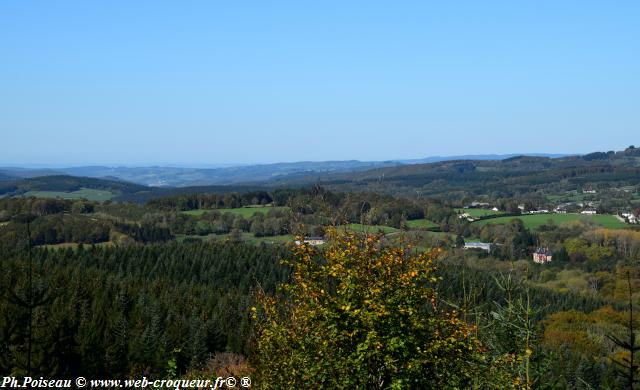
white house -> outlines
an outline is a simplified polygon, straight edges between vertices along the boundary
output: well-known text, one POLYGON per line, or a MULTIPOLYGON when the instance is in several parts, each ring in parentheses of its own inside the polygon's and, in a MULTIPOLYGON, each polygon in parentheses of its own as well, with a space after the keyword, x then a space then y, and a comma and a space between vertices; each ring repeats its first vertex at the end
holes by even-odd
POLYGON ((589 210, 585 210, 581 212, 581 214, 588 215, 593 215, 597 214, 597 211, 592 209, 587 209, 589 210))

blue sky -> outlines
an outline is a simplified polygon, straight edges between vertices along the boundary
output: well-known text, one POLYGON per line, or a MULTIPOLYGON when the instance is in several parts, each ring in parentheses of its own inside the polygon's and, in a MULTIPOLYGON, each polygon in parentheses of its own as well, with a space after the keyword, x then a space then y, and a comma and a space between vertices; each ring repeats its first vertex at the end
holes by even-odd
POLYGON ((529 152, 574 153, 616 149, 640 143, 640 2, 540 1, 536 2, 498 1, 334 1, 245 2, 239 1, 168 2, 154 1, 6 1, 0 2, 0 164, 128 164, 165 163, 207 164, 346 159, 374 160, 416 158, 435 155, 529 152))

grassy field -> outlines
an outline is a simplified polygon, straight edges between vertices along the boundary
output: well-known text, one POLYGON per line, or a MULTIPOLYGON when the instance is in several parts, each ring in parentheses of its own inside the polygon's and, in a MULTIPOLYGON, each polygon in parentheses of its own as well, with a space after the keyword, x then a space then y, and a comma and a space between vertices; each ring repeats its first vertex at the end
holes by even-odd
POLYGON ((534 214, 532 215, 526 215, 505 217, 501 217, 490 219, 477 221, 473 224, 505 224, 515 218, 521 219, 526 227, 530 229, 534 229, 542 225, 546 224, 548 220, 552 220, 557 224, 581 220, 590 221, 608 228, 617 229, 629 226, 612 215, 592 215, 592 216, 577 214, 534 214))
POLYGON ((487 209, 473 209, 455 208, 457 209, 453 209, 460 214, 465 213, 469 214, 472 217, 479 217, 491 215, 497 215, 504 214, 504 212, 500 211, 494 211, 487 209))
POLYGON ((47 191, 29 191, 24 194, 24 196, 31 196, 43 198, 51 198, 74 199, 85 199, 93 201, 104 201, 112 199, 116 194, 109 191, 84 188, 79 190, 71 192, 47 191))
POLYGON ((377 233, 382 232, 385 234, 394 233, 400 230, 392 227, 377 225, 350 224, 346 225, 342 225, 347 229, 356 232, 361 233, 365 232, 370 233, 377 233))
POLYGON ((407 221, 407 225, 409 228, 416 229, 423 229, 436 227, 439 226, 429 220, 423 219, 419 219, 417 220, 413 220, 407 221))
POLYGON ((261 213, 265 214, 272 210, 286 210, 289 208, 287 207, 258 206, 256 207, 228 208, 214 209, 201 209, 184 211, 183 213, 190 215, 197 216, 207 213, 207 212, 218 211, 222 213, 232 213, 240 215, 244 218, 249 218, 255 213, 261 213))

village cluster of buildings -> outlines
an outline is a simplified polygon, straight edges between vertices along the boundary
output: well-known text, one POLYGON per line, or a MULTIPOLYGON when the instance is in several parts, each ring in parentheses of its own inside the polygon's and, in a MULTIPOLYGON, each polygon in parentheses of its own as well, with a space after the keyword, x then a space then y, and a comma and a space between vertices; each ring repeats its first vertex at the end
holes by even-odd
MULTIPOLYGON (((596 211, 597 202, 588 201, 584 202, 570 202, 557 205, 552 211, 543 208, 534 210, 525 211, 525 204, 517 205, 522 214, 538 214, 555 213, 564 214, 572 210, 572 212, 578 212, 583 215, 597 215, 597 209, 596 211)), ((549 248, 539 247, 532 254, 533 261, 538 264, 544 264, 553 260, 553 253, 549 248)), ((490 252, 494 244, 482 242, 466 242, 463 249, 477 249, 490 252)), ((617 215, 619 219, 631 224, 636 224, 640 223, 640 217, 632 212, 622 212, 617 215)), ((467 208, 480 208, 489 209, 495 212, 501 211, 496 207, 490 208, 491 204, 483 202, 472 202, 467 208)), ((474 217, 466 211, 458 215, 460 219, 466 219, 469 223, 481 218, 474 217)), ((597 194, 596 190, 588 189, 582 192, 586 194, 597 194)))
MULTIPOLYGON (((564 204, 556 206, 553 210, 543 208, 534 210, 525 211, 525 206, 522 204, 517 206, 522 214, 544 214, 553 213, 564 214, 568 213, 568 207, 574 204, 564 204)), ((582 208, 586 207, 585 209, 580 211, 580 214, 587 215, 597 215, 597 210, 593 207, 595 206, 592 201, 587 204, 580 203, 576 205, 582 208)), ((470 213, 464 212, 458 215, 458 219, 464 219, 470 222, 473 222, 481 218, 478 217, 473 217, 470 213)), ((465 208, 480 208, 478 207, 474 207, 473 204, 486 204, 483 203, 473 202, 471 206, 465 208)), ((496 207, 494 207, 489 210, 496 212, 501 211, 496 207)), ((638 220, 634 215, 633 219, 638 220)), ((629 222, 632 223, 637 223, 635 222, 629 222)), ((485 205, 489 206, 489 204, 485 205)))
MULTIPOLYGON (((559 204, 551 210, 544 208, 533 210, 525 211, 526 208, 524 204, 517 205, 522 215, 523 214, 546 214, 550 213, 565 214, 569 212, 578 213, 584 215, 597 215, 597 202, 587 201, 589 202, 571 202, 559 204)), ((632 212, 622 212, 617 214, 619 218, 630 224, 636 224, 640 223, 640 217, 632 212)), ((501 211, 496 207, 491 207, 490 203, 478 202, 472 202, 470 205, 465 207, 466 209, 473 208, 482 208, 496 212, 501 211)), ((482 218, 478 217, 473 217, 470 213, 464 212, 458 215, 458 218, 473 222, 482 218)), ((587 190, 583 193, 596 193, 591 191, 596 191, 594 190, 587 190)))

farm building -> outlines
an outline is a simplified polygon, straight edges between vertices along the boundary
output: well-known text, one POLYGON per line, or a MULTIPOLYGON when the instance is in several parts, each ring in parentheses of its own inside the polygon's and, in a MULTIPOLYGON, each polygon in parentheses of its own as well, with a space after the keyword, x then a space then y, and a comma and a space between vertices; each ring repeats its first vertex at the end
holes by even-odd
POLYGON ((585 210, 581 212, 581 214, 588 215, 596 215, 597 213, 597 211, 593 209, 587 209, 589 210, 585 210))
POLYGON ((638 222, 638 217, 632 213, 622 213, 622 218, 626 219, 630 224, 637 224, 638 222))
POLYGON ((475 217, 474 219, 470 214, 465 212, 459 215, 458 216, 459 219, 465 219, 470 222, 471 222, 475 221, 475 217))
POLYGON ((549 213, 549 210, 547 209, 540 209, 538 210, 534 210, 528 212, 531 214, 542 214, 549 213))
POLYGON ((533 254, 533 261, 536 263, 540 264, 544 264, 551 261, 553 256, 552 252, 546 248, 538 248, 533 254))
POLYGON ((464 246, 464 249, 480 249, 490 253, 491 250, 491 243, 476 242, 466 242, 464 246))

